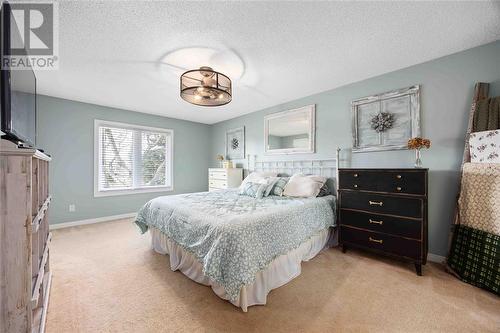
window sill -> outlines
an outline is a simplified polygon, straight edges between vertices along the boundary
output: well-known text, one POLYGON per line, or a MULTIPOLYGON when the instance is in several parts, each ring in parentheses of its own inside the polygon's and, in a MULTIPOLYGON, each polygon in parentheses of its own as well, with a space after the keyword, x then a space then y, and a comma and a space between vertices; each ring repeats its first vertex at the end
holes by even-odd
POLYGON ((158 186, 160 187, 146 188, 133 189, 119 190, 110 190, 100 191, 94 190, 94 197, 104 197, 113 196, 130 195, 147 193, 164 192, 170 192, 174 190, 173 186, 158 186))

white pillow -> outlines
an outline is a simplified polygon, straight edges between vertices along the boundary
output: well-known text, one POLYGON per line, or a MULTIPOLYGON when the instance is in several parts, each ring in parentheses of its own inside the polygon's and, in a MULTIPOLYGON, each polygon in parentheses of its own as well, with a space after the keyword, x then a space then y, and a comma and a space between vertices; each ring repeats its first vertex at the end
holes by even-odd
POLYGON ((500 163, 500 130, 489 130, 487 131, 475 132, 470 134, 469 142, 470 148, 471 162, 480 163, 500 163))
POLYGON ((242 189, 244 188, 246 183, 250 182, 257 183, 267 183, 266 177, 276 177, 278 173, 274 172, 253 172, 245 178, 241 184, 239 188, 242 189))
POLYGON ((327 179, 325 177, 314 175, 310 175, 306 176, 302 174, 294 174, 290 179, 285 187, 283 194, 284 196, 295 197, 315 197, 319 194, 320 190, 325 183, 327 179))

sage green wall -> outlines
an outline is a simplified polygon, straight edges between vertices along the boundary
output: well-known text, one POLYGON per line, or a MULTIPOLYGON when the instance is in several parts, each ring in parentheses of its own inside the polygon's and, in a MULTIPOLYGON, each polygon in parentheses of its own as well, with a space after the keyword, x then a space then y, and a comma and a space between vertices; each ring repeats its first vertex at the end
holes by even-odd
POLYGON ((448 236, 457 190, 459 171, 464 145, 464 140, 474 84, 479 81, 493 83, 490 89, 491 95, 500 95, 500 40, 493 43, 383 75, 249 114, 216 124, 212 128, 212 157, 224 152, 224 136, 227 129, 245 126, 247 154, 264 155, 264 115, 311 104, 316 104, 316 154, 312 155, 289 156, 289 158, 325 158, 335 156, 335 147, 340 147, 345 149, 341 156, 342 162, 341 166, 366 167, 411 167, 413 162, 413 154, 408 150, 351 154, 348 148, 352 147, 350 102, 357 98, 417 84, 421 84, 421 105, 422 135, 433 140, 431 149, 422 153, 424 166, 430 168, 429 179, 429 246, 431 254, 446 255, 448 236))
MULTIPOLYGON (((263 115, 311 104, 316 104, 316 152, 313 158, 325 158, 334 156, 336 146, 344 148, 341 158, 342 166, 365 167, 411 167, 414 158, 410 151, 395 151, 351 154, 351 124, 350 101, 357 98, 416 84, 421 84, 421 106, 422 134, 432 140, 432 149, 423 152, 424 165, 430 168, 429 181, 429 229, 430 253, 446 255, 448 233, 454 207, 463 143, 474 83, 480 81, 492 83, 490 90, 491 95, 500 95, 500 41, 418 65, 262 110, 210 126, 201 124, 45 96, 38 97, 38 145, 54 157, 51 166, 51 192, 53 199, 51 210, 51 224, 136 212, 147 200, 161 195, 201 191, 207 190, 207 167, 217 166, 214 155, 224 153, 224 136, 227 129, 246 126, 246 147, 249 154, 264 155, 263 115), (93 193, 93 129, 94 119, 131 123, 140 125, 170 128, 175 131, 174 154, 174 183, 175 191, 94 198, 93 193), (72 203, 76 204, 76 212, 70 213, 68 207, 72 203)), ((311 154, 289 156, 289 158, 311 158, 311 154)))
POLYGON ((136 211, 149 199, 162 195, 202 191, 207 190, 210 143, 207 139, 210 135, 210 126, 202 124, 95 105, 56 98, 42 95, 38 97, 37 145, 53 156, 50 169, 52 202, 51 207, 51 224, 130 213, 136 211), (174 129, 174 191, 103 197, 94 198, 93 192, 94 176, 94 119, 99 119, 141 125, 174 129), (69 212, 69 204, 76 204, 76 212, 69 212))

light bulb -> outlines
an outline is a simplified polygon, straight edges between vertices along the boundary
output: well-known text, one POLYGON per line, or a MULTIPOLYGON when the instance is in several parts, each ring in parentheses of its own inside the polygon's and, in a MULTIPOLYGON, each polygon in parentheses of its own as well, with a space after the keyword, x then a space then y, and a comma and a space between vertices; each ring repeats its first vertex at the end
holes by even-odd
POLYGON ((204 86, 208 86, 210 87, 215 85, 215 79, 214 79, 211 77, 204 77, 202 80, 203 87, 204 86))

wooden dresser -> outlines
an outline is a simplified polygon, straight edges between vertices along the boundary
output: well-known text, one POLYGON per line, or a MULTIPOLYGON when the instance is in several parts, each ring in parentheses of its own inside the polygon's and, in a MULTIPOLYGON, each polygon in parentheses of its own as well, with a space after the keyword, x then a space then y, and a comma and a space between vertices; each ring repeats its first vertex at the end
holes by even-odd
POLYGON ((422 264, 426 264, 427 252, 427 197, 428 193, 427 178, 428 169, 339 169, 339 207, 340 243, 344 252, 347 247, 351 246, 374 251, 414 262, 417 274, 421 275, 422 264))
POLYGON ((243 178, 243 168, 209 168, 209 191, 232 188, 238 187, 241 183, 243 178))
POLYGON ((0 332, 40 332, 44 331, 51 281, 51 271, 49 263, 49 249, 51 238, 48 220, 48 209, 51 199, 49 192, 49 167, 50 157, 34 149, 20 149, 8 141, 0 140, 0 288, 0 332))

